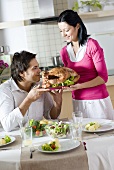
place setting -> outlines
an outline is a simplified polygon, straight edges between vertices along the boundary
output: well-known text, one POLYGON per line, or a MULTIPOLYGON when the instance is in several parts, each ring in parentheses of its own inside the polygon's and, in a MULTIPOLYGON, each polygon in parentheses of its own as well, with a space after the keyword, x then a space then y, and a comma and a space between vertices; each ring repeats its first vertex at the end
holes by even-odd
POLYGON ((114 134, 114 122, 112 120, 104 119, 87 118, 86 118, 83 121, 82 129, 83 133, 83 139, 89 140, 88 139, 96 138, 104 136, 104 137, 107 136, 113 136, 114 134))
POLYGON ((25 152, 30 152, 30 159, 34 158, 33 157, 33 152, 37 151, 43 153, 60 153, 69 151, 74 149, 80 146, 81 134, 81 127, 80 130, 79 128, 80 132, 79 134, 73 132, 74 128, 76 129, 76 127, 71 125, 71 122, 65 121, 66 119, 64 121, 58 120, 60 121, 56 121, 48 120, 44 119, 40 121, 38 121, 31 119, 33 120, 29 120, 28 127, 23 127, 21 128, 22 146, 22 155, 24 151, 25 152))
POLYGON ((8 134, 7 135, 1 136, 0 137, 0 151, 5 150, 11 150, 20 149, 21 147, 21 137, 19 136, 12 136, 8 134))

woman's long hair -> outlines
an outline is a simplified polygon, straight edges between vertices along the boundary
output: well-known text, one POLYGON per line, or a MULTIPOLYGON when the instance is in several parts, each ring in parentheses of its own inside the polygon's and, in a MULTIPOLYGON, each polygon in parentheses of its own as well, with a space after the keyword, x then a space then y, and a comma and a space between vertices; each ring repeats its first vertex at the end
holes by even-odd
POLYGON ((78 31, 78 39, 79 45, 84 45, 87 41, 87 40, 90 35, 87 34, 87 30, 84 24, 79 16, 77 12, 75 12, 72 10, 67 10, 63 11, 59 16, 58 19, 58 23, 63 22, 65 22, 70 25, 74 27, 76 27, 76 26, 79 22, 80 26, 80 27, 78 31))

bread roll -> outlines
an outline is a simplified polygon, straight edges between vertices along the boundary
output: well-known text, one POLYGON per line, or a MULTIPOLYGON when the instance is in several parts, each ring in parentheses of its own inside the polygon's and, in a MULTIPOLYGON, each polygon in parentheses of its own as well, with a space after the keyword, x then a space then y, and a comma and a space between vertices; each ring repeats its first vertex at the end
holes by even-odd
POLYGON ((6 144, 6 142, 4 138, 1 138, 0 141, 0 145, 2 145, 6 144))

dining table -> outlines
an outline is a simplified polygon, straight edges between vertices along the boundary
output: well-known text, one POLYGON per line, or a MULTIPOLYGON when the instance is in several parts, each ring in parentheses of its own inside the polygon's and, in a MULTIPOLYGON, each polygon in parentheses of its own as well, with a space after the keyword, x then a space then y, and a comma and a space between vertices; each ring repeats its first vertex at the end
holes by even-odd
POLYGON ((0 170, 54 170, 70 170, 68 169, 77 170, 114 170, 114 163, 113 159, 114 155, 114 123, 112 120, 102 119, 96 119, 84 118, 83 120, 82 127, 86 127, 84 126, 89 122, 91 122, 96 121, 100 123, 102 128, 99 130, 95 132, 88 132, 85 128, 81 128, 83 129, 82 134, 82 140, 81 142, 72 140, 73 139, 69 136, 65 138, 59 140, 65 148, 64 150, 61 149, 60 151, 56 152, 44 152, 40 149, 39 149, 42 144, 52 140, 52 138, 46 135, 42 137, 34 137, 33 140, 33 144, 32 144, 35 150, 32 153, 32 158, 30 158, 30 156, 31 152, 30 147, 22 147, 22 141, 19 127, 10 132, 5 132, 2 127, 1 125, 0 130, 0 138, 6 135, 12 137, 13 141, 9 144, 4 146, 0 146, 0 170), (71 145, 70 147, 68 146, 71 145))

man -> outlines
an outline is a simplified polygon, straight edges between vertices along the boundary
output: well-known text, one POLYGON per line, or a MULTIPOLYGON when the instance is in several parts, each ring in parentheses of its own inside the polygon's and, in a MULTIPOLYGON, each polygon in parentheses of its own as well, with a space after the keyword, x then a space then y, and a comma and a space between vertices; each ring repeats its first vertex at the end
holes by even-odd
POLYGON ((36 59, 36 55, 26 51, 23 51, 19 53, 15 53, 12 60, 11 69, 11 78, 4 83, 0 85, 0 120, 3 127, 5 131, 10 131, 14 129, 18 126, 26 123, 31 119, 40 120, 44 117, 48 119, 50 118, 52 119, 56 119, 59 115, 61 110, 62 100, 62 90, 52 92, 51 93, 49 89, 46 89, 40 88, 40 72, 39 65, 36 59))

